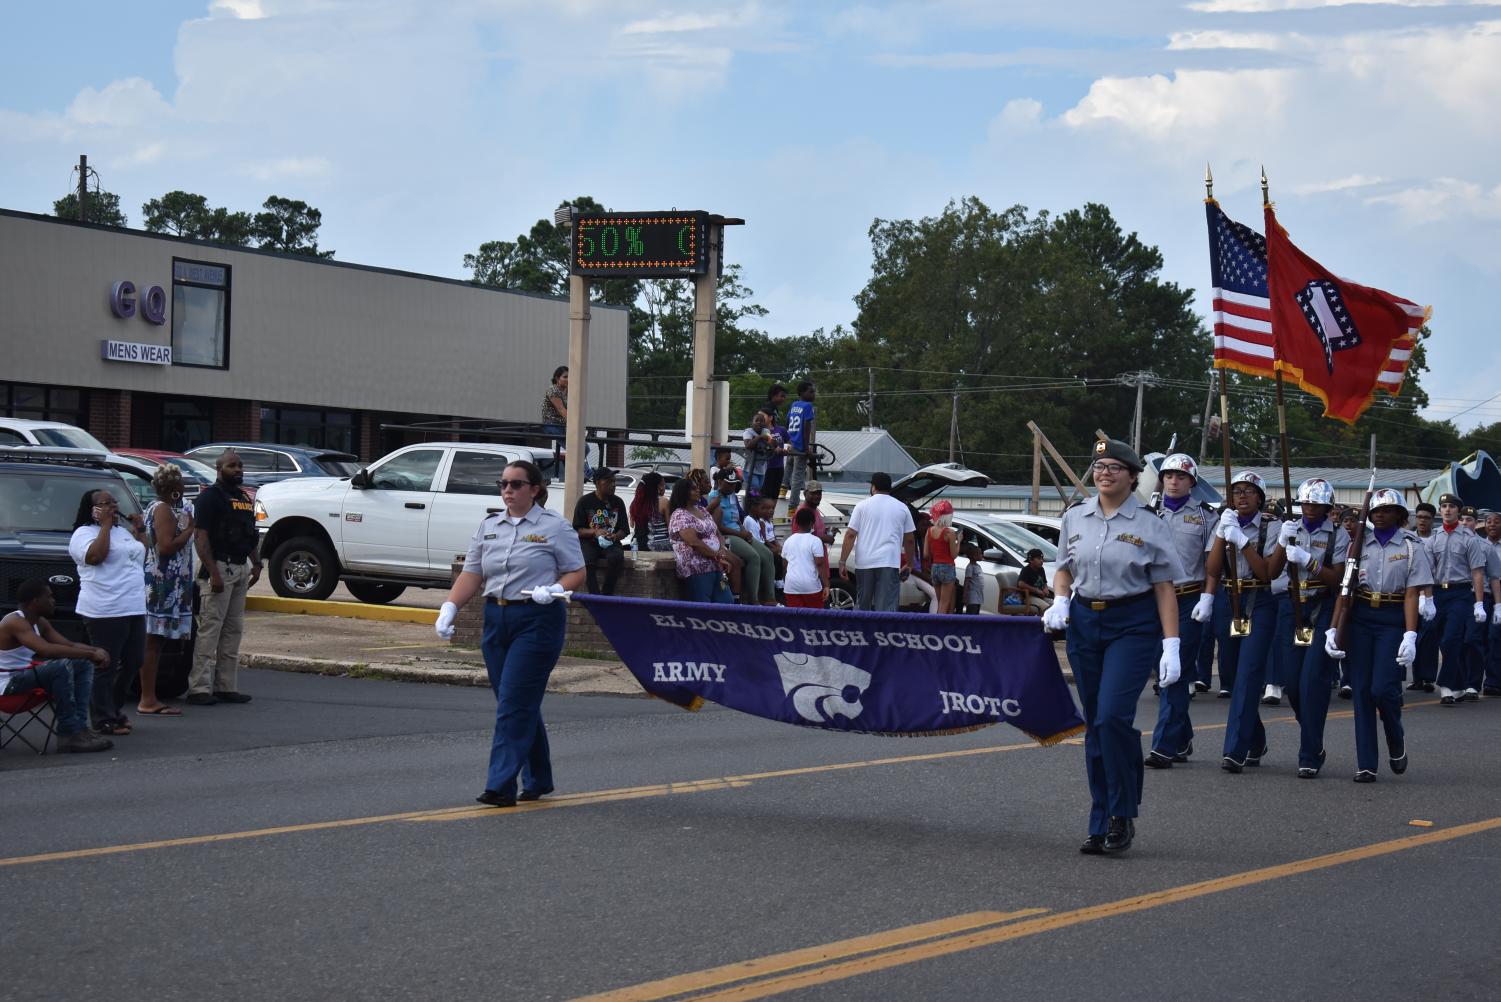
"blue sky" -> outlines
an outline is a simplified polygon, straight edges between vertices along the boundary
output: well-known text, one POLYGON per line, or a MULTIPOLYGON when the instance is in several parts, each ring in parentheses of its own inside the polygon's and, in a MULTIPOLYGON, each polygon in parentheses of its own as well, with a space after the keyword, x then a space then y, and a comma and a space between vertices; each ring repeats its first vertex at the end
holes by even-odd
POLYGON ((1212 160, 1220 202, 1233 217, 1259 227, 1258 166, 1265 162, 1281 221, 1304 249, 1336 272, 1434 306, 1430 415, 1468 425, 1501 419, 1501 339, 1490 333, 1501 204, 1501 139, 1493 103, 1501 88, 1501 5, 1415 1, 1367 4, 1305 0, 1239 0, 872 3, 624 4, 577 0, 541 4, 499 0, 196 0, 120 4, 85 0, 67 5, 15 5, 0 47, 0 206, 42 212, 67 190, 71 164, 84 152, 139 226, 142 201, 176 187, 203 193, 214 204, 253 209, 270 193, 305 199, 325 212, 321 243, 343 260, 462 277, 461 257, 485 240, 514 237, 563 198, 586 193, 620 209, 701 208, 747 219, 727 240, 776 335, 850 322, 871 262, 866 232, 872 220, 937 214, 949 200, 975 194, 992 205, 1059 211, 1097 200, 1165 256, 1165 277, 1197 290, 1202 315, 1208 271, 1202 202, 1204 162, 1212 160))

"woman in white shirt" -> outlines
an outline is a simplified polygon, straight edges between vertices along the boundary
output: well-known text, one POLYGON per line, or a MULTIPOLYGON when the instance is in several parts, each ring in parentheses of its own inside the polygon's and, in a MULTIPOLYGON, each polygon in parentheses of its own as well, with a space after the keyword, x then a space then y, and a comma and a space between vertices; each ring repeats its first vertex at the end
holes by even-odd
POLYGON ((103 734, 119 736, 131 733, 130 722, 121 709, 131 682, 144 661, 146 604, 144 520, 138 513, 125 520, 120 514, 118 501, 110 491, 101 489, 86 492, 81 499, 69 550, 78 568, 80 586, 76 609, 84 623, 90 643, 105 650, 111 659, 107 668, 96 668, 91 696, 90 715, 93 728, 103 734))

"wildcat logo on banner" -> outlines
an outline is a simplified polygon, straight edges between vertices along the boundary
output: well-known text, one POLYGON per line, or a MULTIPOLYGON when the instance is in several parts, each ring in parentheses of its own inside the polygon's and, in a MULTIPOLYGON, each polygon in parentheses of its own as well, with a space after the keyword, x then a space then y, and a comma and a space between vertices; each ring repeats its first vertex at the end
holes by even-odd
POLYGON ((658 601, 579 594, 574 599, 583 603, 646 692, 688 709, 697 709, 705 700, 767 719, 834 730, 895 735, 938 735, 962 732, 1003 722, 1013 725, 1046 746, 1085 730, 1051 644, 1035 618, 950 616, 849 612, 658 601))

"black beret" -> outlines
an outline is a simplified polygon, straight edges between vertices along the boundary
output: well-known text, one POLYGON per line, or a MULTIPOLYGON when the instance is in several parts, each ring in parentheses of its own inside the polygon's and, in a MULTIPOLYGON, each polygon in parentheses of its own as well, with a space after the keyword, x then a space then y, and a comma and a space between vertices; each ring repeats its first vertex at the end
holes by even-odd
POLYGON ((1127 444, 1118 440, 1110 439, 1096 442, 1092 456, 1095 461, 1105 459, 1117 461, 1128 467, 1135 473, 1141 473, 1144 467, 1142 461, 1135 451, 1127 444))

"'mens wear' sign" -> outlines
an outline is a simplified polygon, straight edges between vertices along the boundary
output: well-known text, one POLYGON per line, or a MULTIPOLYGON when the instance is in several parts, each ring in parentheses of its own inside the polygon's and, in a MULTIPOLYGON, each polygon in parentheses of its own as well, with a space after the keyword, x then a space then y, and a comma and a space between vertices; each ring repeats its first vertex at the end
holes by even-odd
POLYGON ((170 345, 139 343, 105 339, 101 344, 101 358, 107 361, 130 362, 159 365, 172 365, 172 349, 170 345))

